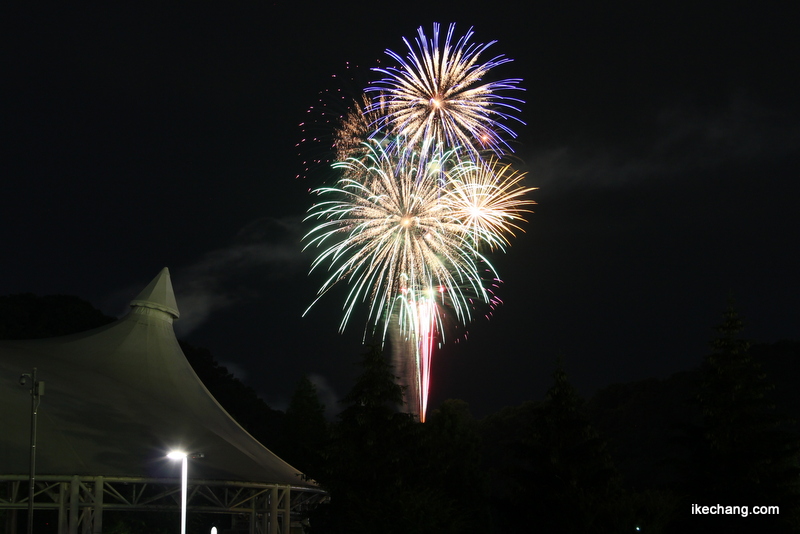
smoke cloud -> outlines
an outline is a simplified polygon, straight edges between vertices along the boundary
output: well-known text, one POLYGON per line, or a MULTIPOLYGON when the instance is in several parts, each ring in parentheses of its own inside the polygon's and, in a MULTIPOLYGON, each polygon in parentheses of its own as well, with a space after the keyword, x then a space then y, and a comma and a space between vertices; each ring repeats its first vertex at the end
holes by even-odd
POLYGON ((174 324, 178 335, 186 335, 204 323, 212 313, 258 296, 252 284, 242 282, 252 276, 277 280, 291 276, 305 269, 301 254, 301 218, 280 219, 264 218, 250 223, 239 232, 229 247, 208 252, 199 261, 184 268, 176 269, 180 276, 174 276, 176 297, 180 304, 181 318, 174 324))
POLYGON ((528 154, 532 185, 558 191, 589 187, 619 187, 662 178, 670 178, 686 173, 713 170, 723 165, 740 163, 757 158, 779 157, 790 152, 800 139, 800 127, 780 118, 792 115, 761 105, 740 94, 730 98, 726 107, 712 110, 683 102, 663 109, 652 117, 651 128, 643 130, 637 139, 597 145, 591 147, 583 146, 578 142, 564 144, 528 154))

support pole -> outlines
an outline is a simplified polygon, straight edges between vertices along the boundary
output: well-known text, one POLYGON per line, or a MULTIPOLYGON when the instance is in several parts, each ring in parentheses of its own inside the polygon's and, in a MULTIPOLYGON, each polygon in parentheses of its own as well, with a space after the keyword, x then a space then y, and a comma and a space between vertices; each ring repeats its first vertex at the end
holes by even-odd
POLYGON ((30 440, 28 509, 27 526, 27 534, 33 534, 33 521, 35 481, 36 446, 37 434, 37 419, 39 402, 44 389, 44 383, 40 383, 37 379, 37 370, 35 366, 30 374, 25 373, 20 376, 20 385, 25 385, 30 381, 31 407, 30 440))
POLYGON ((187 506, 188 480, 188 456, 184 454, 182 461, 181 490, 181 534, 186 534, 187 506))
POLYGON ((90 506, 88 506, 83 508, 81 515, 81 534, 92 534, 93 514, 93 508, 90 506))
POLYGON ((250 504, 251 508, 248 529, 248 534, 256 534, 257 530, 257 499, 256 490, 251 490, 250 504))
POLYGON ((259 534, 268 534, 269 530, 269 512, 268 514, 270 499, 270 494, 265 492, 263 495, 263 504, 260 508, 262 511, 259 534))
POLYGON ((78 534, 78 528, 80 519, 79 512, 79 498, 80 482, 79 477, 76 475, 72 477, 70 484, 69 513, 69 530, 68 534, 78 534))
POLYGON ((102 476, 98 476, 95 481, 94 492, 94 510, 93 517, 92 534, 102 534, 103 512, 103 504, 104 484, 102 476))
POLYGON ((68 534, 68 521, 67 508, 69 484, 66 482, 61 482, 59 485, 58 519, 57 534, 68 534))
POLYGON ((278 523, 277 519, 278 511, 278 495, 279 495, 277 487, 272 487, 270 495, 270 525, 269 534, 278 534, 278 523))
MULTIPOLYGON (((6 513, 6 534, 17 534, 17 524, 18 510, 14 508, 15 509, 8 509, 6 513)), ((9 483, 10 502, 17 502, 20 482, 18 481, 10 481, 9 483)))
POLYGON ((283 523, 283 527, 282 532, 286 534, 291 533, 291 487, 288 485, 284 491, 284 506, 283 523))
POLYGON ((17 533, 18 516, 16 508, 9 511, 9 516, 10 530, 13 534, 17 533))

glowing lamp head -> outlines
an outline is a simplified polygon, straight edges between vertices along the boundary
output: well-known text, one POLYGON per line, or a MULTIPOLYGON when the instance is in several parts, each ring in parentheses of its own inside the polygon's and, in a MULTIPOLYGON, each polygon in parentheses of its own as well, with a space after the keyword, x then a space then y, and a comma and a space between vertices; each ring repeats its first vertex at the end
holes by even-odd
POLYGON ((170 451, 167 455, 167 458, 174 460, 181 460, 187 457, 189 455, 186 452, 177 450, 172 450, 174 451, 170 451))

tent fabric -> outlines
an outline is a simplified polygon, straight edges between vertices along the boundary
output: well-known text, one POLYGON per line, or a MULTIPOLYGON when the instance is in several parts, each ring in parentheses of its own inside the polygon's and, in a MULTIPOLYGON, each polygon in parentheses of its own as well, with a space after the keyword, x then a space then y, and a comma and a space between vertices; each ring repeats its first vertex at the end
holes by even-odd
POLYGON ((168 269, 164 268, 140 293, 131 303, 131 307, 142 307, 155 309, 163 311, 167 313, 175 319, 179 318, 180 315, 172 287, 168 269))
POLYGON ((194 479, 291 485, 297 487, 315 487, 313 482, 303 480, 302 474, 263 446, 232 419, 207 390, 186 360, 173 331, 172 322, 179 315, 168 271, 164 269, 131 304, 131 313, 109 325, 75 335, 41 340, 0 341, 0 473, 11 475, 29 474, 31 394, 28 386, 20 386, 19 375, 37 369, 37 378, 46 385, 38 410, 36 468, 37 476, 58 475, 141 477, 147 478, 179 476, 181 463, 168 460, 165 455, 173 449, 202 454, 202 458, 190 460, 190 478, 194 479))

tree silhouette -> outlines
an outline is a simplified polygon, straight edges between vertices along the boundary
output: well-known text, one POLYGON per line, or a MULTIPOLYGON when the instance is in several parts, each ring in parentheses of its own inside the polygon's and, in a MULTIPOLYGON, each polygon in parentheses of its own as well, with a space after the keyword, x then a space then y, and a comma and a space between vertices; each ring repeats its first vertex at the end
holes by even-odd
POLYGON ((81 332, 105 325, 117 320, 113 317, 107 316, 95 308, 88 302, 75 296, 61 295, 36 296, 30 293, 0 296, 0 339, 31 339, 61 336, 81 332))
POLYGON ((182 340, 179 343, 184 354, 195 372, 206 387, 220 404, 239 424, 264 445, 271 449, 280 444, 284 413, 270 407, 261 399, 253 388, 243 383, 215 360, 211 352, 207 349, 194 346, 182 340))
MULTIPOLYGON (((731 301, 723 316, 723 321, 717 328, 717 336, 711 343, 712 352, 706 357, 702 371, 702 381, 698 398, 703 415, 702 440, 698 447, 693 468, 696 474, 693 493, 699 503, 723 504, 770 505, 780 506, 780 515, 749 518, 747 527, 752 528, 756 522, 762 528, 784 530, 790 525, 798 529, 798 504, 800 500, 800 471, 798 461, 799 445, 797 435, 791 432, 793 422, 778 410, 772 398, 773 387, 762 368, 761 363, 752 355, 750 342, 739 337, 744 324, 731 301)), ((735 532, 745 528, 742 518, 729 517, 715 518, 714 525, 735 532)))
POLYGON ((378 347, 371 347, 361 361, 362 372, 352 389, 343 400, 345 406, 333 427, 331 444, 326 453, 326 468, 319 481, 331 493, 330 505, 321 508, 311 520, 312 528, 318 532, 351 533, 423 533, 446 532, 450 503, 434 484, 427 484, 429 479, 424 468, 429 465, 422 427, 410 414, 402 413, 403 389, 396 382, 392 367, 378 347))
POLYGON ((447 529, 442 531, 460 534, 486 532, 489 524, 488 488, 485 467, 482 460, 483 454, 483 445, 478 423, 474 419, 465 400, 450 399, 443 402, 440 407, 432 412, 424 426, 426 455, 428 462, 424 470, 426 486, 439 488, 442 496, 446 496, 448 509, 447 529))
POLYGON ((583 401, 568 380, 560 364, 553 374, 554 382, 547 393, 546 400, 534 411, 517 449, 519 461, 513 476, 519 491, 514 500, 519 515, 520 527, 537 525, 547 532, 598 532, 613 531, 624 518, 615 517, 620 494, 620 481, 604 441, 591 425, 583 401))
POLYGON ((323 457, 323 450, 327 443, 328 437, 328 426, 324 416, 325 408, 319 399, 316 387, 307 376, 303 376, 298 383, 288 406, 284 420, 284 441, 282 457, 312 479, 316 478, 322 469, 323 457))

